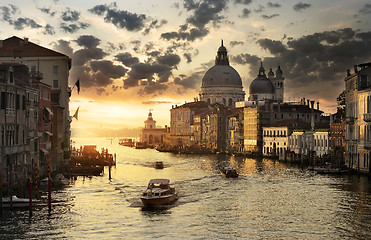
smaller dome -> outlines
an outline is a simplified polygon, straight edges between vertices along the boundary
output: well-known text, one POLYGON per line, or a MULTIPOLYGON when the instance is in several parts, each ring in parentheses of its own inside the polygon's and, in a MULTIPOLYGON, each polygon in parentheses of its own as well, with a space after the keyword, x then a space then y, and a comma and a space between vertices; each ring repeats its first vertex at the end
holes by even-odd
POLYGON ((250 93, 251 95, 258 94, 274 94, 274 88, 272 82, 266 77, 258 76, 255 80, 254 79, 250 85, 250 93))
POLYGON ((274 94, 274 87, 271 81, 271 80, 268 79, 265 74, 265 70, 262 64, 262 62, 259 71, 258 77, 251 82, 250 87, 250 95, 259 94, 274 94))

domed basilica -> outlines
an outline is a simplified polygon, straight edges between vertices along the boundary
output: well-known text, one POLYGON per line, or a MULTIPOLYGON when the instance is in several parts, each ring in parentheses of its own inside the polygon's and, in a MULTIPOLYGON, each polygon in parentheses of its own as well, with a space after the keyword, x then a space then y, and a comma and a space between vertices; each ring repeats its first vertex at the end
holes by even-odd
MULTIPOLYGON (((202 80, 201 90, 199 93, 200 100, 207 102, 210 104, 219 103, 229 107, 234 107, 236 102, 240 102, 245 101, 245 93, 243 90, 242 81, 239 73, 234 68, 230 66, 226 48, 223 45, 223 40, 217 52, 214 66, 207 71, 202 80)), ((258 77, 251 82, 250 87, 249 101, 263 101, 266 99, 283 102, 284 91, 282 71, 279 66, 275 76, 271 68, 267 76, 261 62, 258 77)))
POLYGON ((202 80, 201 90, 199 94, 201 102, 202 100, 211 104, 216 103, 221 103, 226 106, 233 107, 235 102, 244 101, 245 95, 243 89, 241 77, 235 69, 229 65, 229 62, 226 49, 223 45, 223 40, 220 47, 219 47, 215 61, 215 66, 212 67, 207 71, 202 80))

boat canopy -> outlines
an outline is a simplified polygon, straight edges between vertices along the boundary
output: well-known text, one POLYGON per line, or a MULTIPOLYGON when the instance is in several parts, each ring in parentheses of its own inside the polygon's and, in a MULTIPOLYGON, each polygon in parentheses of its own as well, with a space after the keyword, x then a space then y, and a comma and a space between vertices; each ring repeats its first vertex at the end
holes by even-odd
POLYGON ((151 179, 149 183, 150 184, 162 184, 166 185, 164 184, 169 184, 170 182, 170 180, 168 179, 151 179))

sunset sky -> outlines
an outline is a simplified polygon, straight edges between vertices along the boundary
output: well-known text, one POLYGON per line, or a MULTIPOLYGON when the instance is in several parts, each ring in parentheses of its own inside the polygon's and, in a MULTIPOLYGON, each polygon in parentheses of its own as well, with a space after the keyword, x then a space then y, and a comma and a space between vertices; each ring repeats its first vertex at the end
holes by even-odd
POLYGON ((12 36, 28 37, 31 42, 62 52, 72 58, 72 66, 69 82, 71 87, 80 78, 81 91, 79 95, 74 90, 70 103, 71 116, 79 106, 79 120, 72 123, 72 128, 94 127, 121 128, 142 127, 150 109, 153 109, 153 115, 159 126, 169 125, 169 111, 173 105, 191 101, 198 96, 203 75, 213 65, 217 50, 223 38, 230 60, 230 65, 238 71, 243 81, 244 90, 248 96, 250 83, 257 75, 261 60, 267 72, 272 67, 274 72, 279 64, 283 71, 286 85, 285 100, 294 100, 303 97, 319 101, 324 112, 334 112, 336 107, 336 98, 344 88, 344 79, 347 69, 353 69, 353 65, 371 61, 371 1, 361 0, 226 0, 186 0, 182 1, 156 0, 105 1, 99 0, 2 0, 0 4, 0 38, 5 39, 12 36))

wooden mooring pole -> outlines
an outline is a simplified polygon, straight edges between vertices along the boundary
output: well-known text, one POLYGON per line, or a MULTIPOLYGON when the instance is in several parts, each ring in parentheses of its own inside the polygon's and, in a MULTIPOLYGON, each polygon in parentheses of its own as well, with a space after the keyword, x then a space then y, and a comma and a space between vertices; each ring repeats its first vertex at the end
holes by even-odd
POLYGON ((28 179, 29 193, 29 212, 31 218, 32 215, 32 182, 31 178, 28 179))
POLYGON ((0 214, 2 217, 3 213, 3 203, 2 198, 3 194, 2 190, 2 186, 1 175, 0 177, 0 214))
POLYGON ((51 211, 51 168, 50 159, 48 162, 48 208, 50 214, 51 211))
POLYGON ((111 180, 111 169, 112 165, 113 164, 109 163, 109 180, 111 180))

